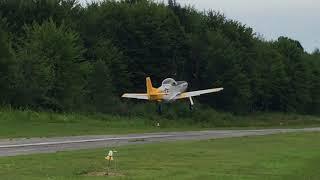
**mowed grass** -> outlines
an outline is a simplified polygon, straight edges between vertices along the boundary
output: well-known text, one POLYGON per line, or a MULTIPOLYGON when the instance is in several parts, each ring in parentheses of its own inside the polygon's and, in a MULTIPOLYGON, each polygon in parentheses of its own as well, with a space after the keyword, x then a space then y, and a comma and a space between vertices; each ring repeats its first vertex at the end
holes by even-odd
POLYGON ((237 116, 227 113, 217 112, 213 110, 200 110, 190 113, 189 111, 183 112, 180 111, 164 113, 161 117, 155 113, 143 114, 143 112, 128 116, 123 116, 99 114, 82 115, 77 113, 64 113, 42 112, 37 112, 29 110, 16 110, 8 108, 6 109, 0 109, 0 138, 35 137, 69 136, 82 135, 115 134, 174 131, 201 130, 225 128, 269 128, 280 127, 284 128, 293 127, 309 127, 320 126, 320 117, 314 116, 305 116, 292 114, 272 113, 261 113, 244 116, 237 116), (160 127, 155 126, 159 121, 160 127))
POLYGON ((316 180, 320 179, 319 167, 320 163, 320 132, 316 133, 300 133, 238 138, 197 141, 191 141, 138 145, 115 148, 110 147, 105 149, 76 151, 72 152, 61 152, 53 154, 46 154, 9 157, 0 158, 0 175, 1 179, 15 180, 34 179, 57 179, 61 180, 68 179, 166 179, 188 179, 192 180, 197 179, 215 179, 232 180, 236 179, 251 180, 267 179, 282 180, 316 180), (110 173, 117 176, 102 177, 97 175, 102 175, 106 170, 107 163, 103 158, 108 149, 115 149, 118 151, 116 159, 116 170, 113 163, 110 173))

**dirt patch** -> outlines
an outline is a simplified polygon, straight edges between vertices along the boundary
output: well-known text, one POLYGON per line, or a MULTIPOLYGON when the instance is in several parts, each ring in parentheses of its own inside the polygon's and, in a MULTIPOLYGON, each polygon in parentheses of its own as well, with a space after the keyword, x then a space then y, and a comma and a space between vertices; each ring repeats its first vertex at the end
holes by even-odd
POLYGON ((100 172, 89 172, 83 176, 94 176, 98 177, 105 176, 120 177, 126 176, 124 174, 117 172, 111 172, 107 173, 106 171, 102 171, 100 172))

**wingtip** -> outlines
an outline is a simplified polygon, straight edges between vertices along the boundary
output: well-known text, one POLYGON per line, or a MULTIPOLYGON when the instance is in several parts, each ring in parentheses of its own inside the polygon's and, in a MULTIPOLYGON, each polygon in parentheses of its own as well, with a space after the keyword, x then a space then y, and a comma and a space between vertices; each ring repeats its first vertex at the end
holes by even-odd
POLYGON ((212 88, 215 89, 220 90, 224 90, 224 88, 222 87, 218 87, 220 88, 212 88))
POLYGON ((217 92, 223 91, 225 89, 222 87, 220 88, 214 88, 216 91, 217 92))

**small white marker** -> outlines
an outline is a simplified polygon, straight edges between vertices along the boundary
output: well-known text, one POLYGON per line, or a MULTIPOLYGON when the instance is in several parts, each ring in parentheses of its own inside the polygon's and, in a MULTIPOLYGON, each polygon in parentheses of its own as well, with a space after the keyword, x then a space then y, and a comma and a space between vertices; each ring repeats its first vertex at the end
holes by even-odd
POLYGON ((111 149, 108 154, 105 158, 105 159, 109 161, 113 161, 113 152, 111 149))

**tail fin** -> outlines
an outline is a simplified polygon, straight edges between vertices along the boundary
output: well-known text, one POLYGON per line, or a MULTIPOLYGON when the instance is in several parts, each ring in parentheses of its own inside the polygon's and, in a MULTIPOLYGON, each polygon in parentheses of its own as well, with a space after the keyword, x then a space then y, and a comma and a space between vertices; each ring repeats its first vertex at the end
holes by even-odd
POLYGON ((156 92, 156 88, 154 88, 152 84, 151 79, 152 78, 148 77, 146 78, 146 82, 147 94, 149 95, 157 93, 156 92))

